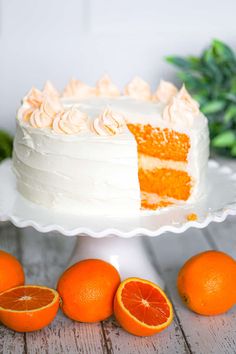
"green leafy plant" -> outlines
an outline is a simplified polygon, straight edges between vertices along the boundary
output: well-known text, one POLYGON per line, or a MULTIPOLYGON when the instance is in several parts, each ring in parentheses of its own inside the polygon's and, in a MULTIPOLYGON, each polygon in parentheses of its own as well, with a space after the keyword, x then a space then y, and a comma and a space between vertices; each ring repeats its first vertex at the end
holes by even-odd
POLYGON ((192 95, 199 103, 202 112, 208 117, 211 141, 212 147, 220 152, 231 156, 236 157, 236 55, 231 48, 221 41, 214 39, 208 48, 203 51, 199 57, 193 56, 184 57, 170 56, 166 57, 166 61, 176 66, 181 70, 177 74, 178 78, 183 82, 192 95))
POLYGON ((13 142, 13 138, 6 132, 2 130, 0 130, 0 162, 6 158, 11 157, 12 153, 13 142))

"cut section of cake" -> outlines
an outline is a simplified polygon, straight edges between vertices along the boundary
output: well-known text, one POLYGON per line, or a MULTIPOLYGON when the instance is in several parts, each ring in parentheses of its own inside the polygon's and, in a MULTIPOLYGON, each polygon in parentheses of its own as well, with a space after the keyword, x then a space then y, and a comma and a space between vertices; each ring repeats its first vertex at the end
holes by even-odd
POLYGON ((26 198, 48 208, 81 215, 139 215, 141 209, 157 210, 172 205, 181 205, 185 203, 193 203, 205 194, 205 183, 209 150, 209 140, 207 119, 199 110, 197 102, 193 100, 184 87, 179 91, 173 84, 163 81, 153 94, 148 84, 140 78, 135 78, 124 90, 124 94, 120 94, 118 89, 107 76, 103 76, 94 88, 86 85, 77 80, 70 81, 60 98, 58 92, 48 81, 43 91, 32 89, 24 99, 17 117, 17 129, 14 144, 13 166, 17 179, 18 190, 26 198))

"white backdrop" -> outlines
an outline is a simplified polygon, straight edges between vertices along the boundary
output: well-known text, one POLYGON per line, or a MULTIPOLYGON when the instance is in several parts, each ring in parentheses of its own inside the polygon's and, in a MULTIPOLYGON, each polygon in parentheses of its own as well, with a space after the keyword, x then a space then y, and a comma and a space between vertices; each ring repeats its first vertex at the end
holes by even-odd
POLYGON ((184 55, 189 54, 198 54, 209 42, 213 38, 218 38, 225 41, 236 49, 236 0, 160 0, 17 0, 0 0, 0 128, 6 128, 14 133, 15 121, 15 113, 22 97, 32 85, 40 88, 48 78, 61 90, 72 76, 92 84, 105 72, 111 75, 114 81, 121 87, 135 75, 140 75, 155 87, 160 78, 171 79, 175 78, 175 70, 164 61, 164 56, 172 54, 184 55))

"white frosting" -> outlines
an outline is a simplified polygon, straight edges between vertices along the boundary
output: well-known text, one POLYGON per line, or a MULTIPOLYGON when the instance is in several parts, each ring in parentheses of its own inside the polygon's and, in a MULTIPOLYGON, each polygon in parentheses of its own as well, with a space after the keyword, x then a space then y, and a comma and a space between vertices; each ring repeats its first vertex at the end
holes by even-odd
MULTIPOLYGON (((23 112, 22 107, 18 113, 18 122, 14 145, 14 168, 17 178, 19 191, 29 200, 60 211, 80 214, 123 215, 139 214, 140 210, 140 194, 138 178, 138 164, 137 147, 135 139, 126 127, 115 136, 103 135, 98 135, 92 130, 84 130, 72 135, 66 135, 49 127, 38 129, 31 127, 28 121, 23 119, 23 112)), ((209 143, 207 119, 199 112, 194 112, 194 118, 187 115, 182 117, 182 121, 163 117, 163 112, 166 106, 162 103, 144 101, 122 96, 115 98, 109 98, 95 97, 83 100, 61 99, 65 109, 78 106, 80 111, 85 113, 92 124, 108 105, 112 111, 125 117, 127 123, 134 123, 149 124, 155 127, 172 129, 187 134, 190 138, 191 147, 189 151, 187 164, 184 166, 193 180, 192 192, 188 202, 193 202, 204 192, 205 180, 205 174, 207 166, 209 143)))
POLYGON ((13 164, 17 178, 19 191, 29 200, 60 211, 80 214, 125 215, 135 214, 139 212, 140 201, 136 141, 127 129, 124 134, 111 137, 102 137, 91 134, 76 136, 59 135, 48 130, 36 129, 18 124, 14 144, 13 164))

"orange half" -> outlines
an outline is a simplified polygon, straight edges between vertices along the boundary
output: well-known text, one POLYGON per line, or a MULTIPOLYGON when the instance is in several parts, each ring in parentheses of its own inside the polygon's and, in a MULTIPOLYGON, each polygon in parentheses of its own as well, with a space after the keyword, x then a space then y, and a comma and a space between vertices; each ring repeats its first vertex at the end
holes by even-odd
POLYGON ((4 292, 0 294, 0 320, 4 325, 13 330, 20 332, 28 332, 38 330, 48 325, 53 320, 57 313, 59 306, 59 294, 53 289, 47 287, 35 285, 28 285, 24 286, 19 286, 4 292))
POLYGON ((171 303, 162 289, 155 284, 149 281, 137 278, 128 278, 119 285, 114 301, 114 313, 117 320, 124 329, 130 333, 139 336, 150 336, 163 330, 172 322, 173 316, 173 309, 171 303))

